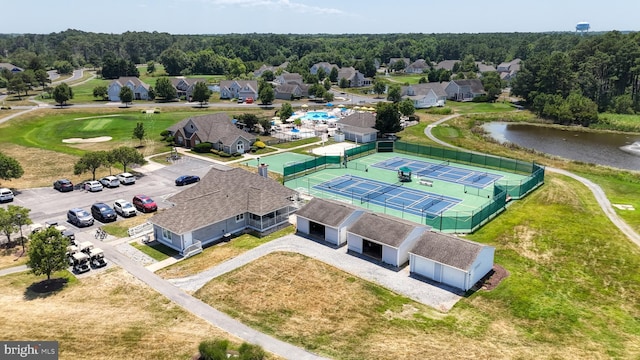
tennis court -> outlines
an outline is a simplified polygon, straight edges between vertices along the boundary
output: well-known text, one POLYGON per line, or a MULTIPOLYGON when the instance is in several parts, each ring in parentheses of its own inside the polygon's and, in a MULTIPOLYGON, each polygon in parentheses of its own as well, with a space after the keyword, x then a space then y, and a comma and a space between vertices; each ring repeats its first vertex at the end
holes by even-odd
POLYGON ((462 199, 442 195, 409 188, 405 188, 401 182, 391 184, 383 182, 351 175, 343 175, 327 181, 314 185, 315 189, 347 197, 351 197, 354 201, 359 200, 361 205, 367 202, 385 207, 410 213, 414 215, 431 217, 432 218, 462 202, 462 199))
POLYGON ((287 153, 282 153, 270 155, 266 155, 259 158, 242 162, 242 164, 252 167, 254 166, 258 166, 258 160, 260 164, 267 164, 269 167, 269 171, 277 173, 282 174, 284 167, 295 163, 315 158, 312 156, 306 155, 290 152, 285 152, 287 153))
POLYGON ((426 177, 432 179, 437 179, 469 186, 484 189, 503 177, 502 175, 472 170, 451 165, 449 161, 434 163, 418 160, 414 160, 401 157, 394 157, 383 161, 372 164, 373 167, 396 171, 402 167, 407 167, 411 169, 413 173, 421 177, 426 177))

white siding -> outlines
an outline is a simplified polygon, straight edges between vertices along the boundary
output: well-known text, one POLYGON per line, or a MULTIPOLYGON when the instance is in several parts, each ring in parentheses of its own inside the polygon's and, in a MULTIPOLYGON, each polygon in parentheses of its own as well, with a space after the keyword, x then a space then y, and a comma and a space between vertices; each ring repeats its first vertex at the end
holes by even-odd
POLYGON ((426 278, 433 279, 434 275, 434 262, 416 255, 414 254, 410 254, 410 269, 411 273, 417 274, 426 278))
POLYGON ((297 231, 301 233, 309 235, 310 231, 310 223, 308 219, 298 216, 297 215, 296 221, 297 231))
POLYGON ((362 254, 363 250, 363 242, 362 238, 352 233, 347 232, 347 238, 348 250, 353 251, 357 253, 362 254))
POLYGON ((398 266, 398 250, 394 248, 384 245, 382 245, 382 260, 383 262, 394 266, 398 266))
POLYGON ((465 271, 442 265, 442 277, 440 281, 441 283, 461 289, 466 290, 469 288, 465 288, 465 280, 467 275, 465 271))
POLYGON ((339 233, 338 229, 330 227, 325 226, 325 239, 326 241, 336 245, 339 245, 339 233))
POLYGON ((469 280, 468 289, 472 286, 488 273, 492 269, 494 260, 494 256, 495 248, 487 246, 481 251, 471 268, 469 280))

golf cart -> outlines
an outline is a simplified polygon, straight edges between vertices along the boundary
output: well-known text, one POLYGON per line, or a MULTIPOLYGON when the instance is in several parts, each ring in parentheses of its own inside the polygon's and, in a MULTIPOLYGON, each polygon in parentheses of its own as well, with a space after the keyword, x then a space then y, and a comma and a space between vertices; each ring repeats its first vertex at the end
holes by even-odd
POLYGON ((93 245, 91 242, 87 241, 80 243, 78 247, 80 252, 84 253, 89 256, 91 249, 93 249, 93 245))
POLYGON ((72 256, 78 252, 78 247, 73 245, 68 245, 67 248, 66 255, 70 266, 73 266, 74 261, 72 256))
POLYGON ((73 262, 72 267, 73 265, 73 271, 78 274, 80 274, 86 272, 90 270, 89 263, 89 256, 86 254, 82 252, 77 252, 71 256, 73 262))
POLYGON ((92 248, 90 251, 89 255, 90 259, 90 263, 93 268, 98 268, 106 266, 106 263, 104 259, 104 254, 102 249, 96 248, 92 248))
POLYGON ((75 238, 75 233, 70 230, 66 230, 62 232, 62 236, 68 239, 71 245, 76 245, 75 238))

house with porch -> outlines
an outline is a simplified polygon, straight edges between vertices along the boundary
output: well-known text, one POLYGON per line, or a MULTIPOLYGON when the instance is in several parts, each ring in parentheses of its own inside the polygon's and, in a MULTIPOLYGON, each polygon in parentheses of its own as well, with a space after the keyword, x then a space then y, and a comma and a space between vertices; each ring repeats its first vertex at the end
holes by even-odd
POLYGON ((343 246, 347 241, 347 228, 355 222, 366 210, 346 203, 327 199, 313 198, 312 200, 296 212, 296 228, 298 233, 305 236, 325 241, 335 246, 343 246))
POLYGON ((238 153, 244 153, 250 150, 251 145, 256 141, 256 137, 249 133, 238 129, 226 113, 215 113, 206 115, 195 116, 184 119, 176 124, 166 129, 173 135, 175 144, 189 148, 193 147, 200 143, 207 142, 211 144, 213 148, 219 151, 223 151, 229 154, 238 153))
POLYGON ((497 70, 500 74, 501 80, 509 81, 516 77, 517 72, 520 70, 521 64, 521 59, 517 58, 509 62, 504 62, 498 65, 497 70))
POLYGON ((258 84, 257 80, 224 80, 220 82, 220 99, 231 99, 240 98, 245 99, 249 97, 253 98, 254 100, 258 98, 258 84))
POLYGON ((460 80, 451 80, 445 88, 445 92, 447 93, 447 98, 452 100, 459 101, 470 101, 474 98, 479 96, 486 95, 484 88, 480 79, 464 79, 460 80))
POLYGON ((337 128, 344 134, 346 140, 354 141, 360 143, 367 143, 376 141, 378 132, 380 132, 374 128, 376 119, 375 115, 369 112, 355 112, 337 121, 336 124, 337 128))
POLYGON ((339 69, 338 74, 338 84, 344 77, 348 82, 348 87, 360 87, 367 86, 371 85, 372 81, 370 78, 367 78, 361 73, 353 67, 348 67, 346 68, 339 69))
POLYGON ((190 101, 195 87, 196 83, 201 82, 206 84, 206 79, 202 78, 170 78, 171 82, 176 90, 177 95, 178 99, 184 97, 188 101, 190 101))
POLYGON ((421 74, 429 70, 431 65, 426 60, 422 59, 419 59, 414 62, 408 65, 405 69, 405 73, 417 74, 421 74))
POLYGON ((446 101, 447 95, 442 84, 437 82, 433 82, 431 83, 425 83, 406 86, 402 86, 401 89, 402 98, 412 100, 414 107, 418 109, 423 108, 427 108, 435 106, 444 106, 446 101))
POLYGON ((149 221, 153 226, 153 230, 156 240, 186 256, 201 252, 203 246, 224 240, 235 234, 250 230, 256 231, 261 234, 267 234, 289 225, 289 216, 297 210, 297 193, 274 180, 239 168, 221 169, 214 167, 195 185, 166 199, 174 206, 153 216, 149 221))
POLYGON ((285 62, 277 66, 268 65, 264 64, 259 68, 253 72, 253 76, 256 77, 261 77, 264 72, 268 70, 272 72, 275 75, 279 70, 283 70, 287 68, 289 64, 290 63, 285 61, 285 62))
POLYGON ((298 73, 293 73, 283 72, 283 73, 279 75, 274 78, 274 83, 279 84, 277 85, 290 84, 295 84, 300 85, 304 84, 303 77, 298 73))
POLYGON ((286 100, 289 101, 294 99, 298 99, 304 96, 308 96, 308 92, 309 86, 296 84, 294 83, 292 84, 283 84, 276 86, 274 90, 274 94, 276 99, 286 100))
POLYGON ((332 68, 336 68, 340 70, 339 66, 335 64, 331 64, 327 62, 318 62, 320 63, 313 64, 310 69, 310 73, 314 75, 316 75, 319 69, 322 68, 327 76, 329 75, 332 69, 332 68))
POLYGON ((120 101, 120 92, 123 87, 129 87, 133 92, 133 100, 149 100, 149 90, 150 86, 142 81, 136 77, 120 77, 120 78, 113 80, 108 86, 107 90, 109 101, 115 102, 120 101))
POLYGON ((422 225, 387 215, 378 213, 365 212, 346 230, 348 251, 358 254, 366 256, 396 268, 406 265, 409 260, 409 251, 414 248, 421 235, 431 229, 426 225, 422 225))
POLYGON ((452 235, 429 231, 422 234, 409 254, 410 273, 415 275, 466 291, 470 289, 493 269, 495 248, 490 246, 467 240, 452 235))

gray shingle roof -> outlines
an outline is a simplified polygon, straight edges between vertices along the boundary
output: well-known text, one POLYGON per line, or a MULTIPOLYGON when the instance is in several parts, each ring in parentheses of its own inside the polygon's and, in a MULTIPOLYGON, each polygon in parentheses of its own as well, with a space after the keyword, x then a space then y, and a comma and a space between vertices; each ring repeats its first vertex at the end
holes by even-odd
POLYGON ((468 271, 473 264, 479 254, 486 245, 449 235, 430 231, 421 235, 417 243, 410 253, 462 270, 468 271))
POLYGON ((435 65, 435 69, 443 69, 447 70, 452 71, 454 64, 461 61, 459 60, 444 60, 435 65))
POLYGON ((142 82, 138 77, 118 77, 120 78, 114 80, 109 84, 117 83, 121 86, 125 86, 127 84, 126 83, 130 82, 136 86, 142 86, 146 89, 148 90, 150 86, 146 83, 142 82))
POLYGON ((479 94, 485 92, 481 80, 477 79, 462 79, 460 80, 452 80, 451 82, 456 84, 461 87, 466 86, 468 86, 474 94, 475 93, 479 94))
POLYGON ((363 134, 374 132, 379 132, 374 128, 375 124, 376 118, 372 113, 366 112, 356 112, 343 118, 338 121, 337 122, 338 127, 345 131, 357 132, 363 134))
POLYGON ((269 178, 266 178, 239 168, 224 170, 212 168, 197 184, 167 199, 176 205, 153 216, 150 221, 155 224, 178 234, 183 234, 235 216, 247 212, 258 215, 264 215, 285 207, 291 204, 290 198, 296 196, 296 192, 269 178))
POLYGON ((348 228, 348 231, 364 238, 396 248, 400 246, 401 244, 414 229, 420 225, 394 217, 376 213, 364 213, 355 223, 348 228))
POLYGON ((197 133, 199 138, 204 142, 218 143, 220 141, 227 145, 239 137, 243 137, 251 142, 255 141, 256 137, 251 134, 241 130, 236 127, 226 113, 215 113, 211 114, 187 118, 168 128, 168 130, 175 134, 178 130, 182 130, 185 135, 193 132, 184 129, 191 121, 196 129, 195 133, 197 133))
POLYGON ((445 88, 441 83, 435 82, 428 83, 416 84, 408 86, 401 86, 401 92, 402 96, 409 96, 408 93, 409 88, 413 89, 414 95, 410 96, 419 96, 421 97, 428 94, 429 90, 433 90, 437 97, 446 97, 447 95, 444 89, 445 88))
POLYGON ((336 227, 343 223, 357 208, 348 204, 324 199, 313 198, 310 202, 296 212, 297 216, 306 218, 318 223, 331 227, 336 227))

